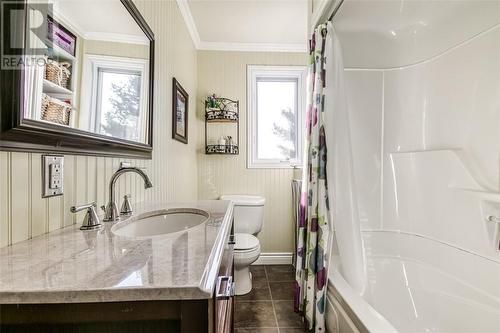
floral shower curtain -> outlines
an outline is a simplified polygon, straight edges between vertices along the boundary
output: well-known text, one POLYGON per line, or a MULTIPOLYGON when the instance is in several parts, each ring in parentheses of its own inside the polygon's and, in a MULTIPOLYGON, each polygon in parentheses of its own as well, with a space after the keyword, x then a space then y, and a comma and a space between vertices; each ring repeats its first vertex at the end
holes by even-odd
POLYGON ((325 47, 327 35, 327 24, 316 27, 310 42, 310 57, 308 71, 308 102, 306 120, 305 160, 302 178, 302 187, 297 245, 297 256, 295 290, 295 311, 302 314, 307 328, 316 332, 326 332, 324 319, 326 300, 327 270, 329 230, 329 210, 326 169, 327 151, 325 138, 324 115, 326 58, 325 57, 325 47))

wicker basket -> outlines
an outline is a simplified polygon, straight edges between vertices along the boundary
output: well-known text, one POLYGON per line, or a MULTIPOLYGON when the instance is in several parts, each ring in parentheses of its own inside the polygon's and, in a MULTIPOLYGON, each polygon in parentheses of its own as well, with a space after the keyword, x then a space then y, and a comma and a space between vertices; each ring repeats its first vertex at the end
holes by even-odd
POLYGON ((53 59, 49 59, 46 63, 45 72, 45 79, 54 83, 64 88, 68 89, 70 80, 71 72, 70 70, 71 64, 67 62, 62 62, 60 63, 53 59))
POLYGON ((42 96, 41 119, 47 121, 69 126, 71 117, 72 106, 58 99, 49 96, 43 93, 42 96))

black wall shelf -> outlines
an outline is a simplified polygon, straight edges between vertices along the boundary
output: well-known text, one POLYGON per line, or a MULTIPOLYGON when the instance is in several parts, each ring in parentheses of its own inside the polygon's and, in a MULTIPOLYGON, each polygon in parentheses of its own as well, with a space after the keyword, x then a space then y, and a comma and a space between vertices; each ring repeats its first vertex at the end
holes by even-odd
POLYGON ((218 97, 209 105, 209 101, 205 101, 205 153, 208 154, 231 155, 239 155, 239 101, 235 101, 227 98, 218 97), (209 136, 209 124, 221 124, 236 125, 236 136, 231 144, 227 141, 225 145, 217 144, 208 144, 209 136))
POLYGON ((236 145, 207 145, 206 148, 206 154, 222 154, 235 155, 239 154, 239 147, 236 145))

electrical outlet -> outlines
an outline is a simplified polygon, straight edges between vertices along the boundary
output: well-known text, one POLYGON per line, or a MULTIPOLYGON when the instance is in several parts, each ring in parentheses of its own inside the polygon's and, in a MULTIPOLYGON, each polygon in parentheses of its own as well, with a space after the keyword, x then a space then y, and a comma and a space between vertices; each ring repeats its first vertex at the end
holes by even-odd
POLYGON ((43 190, 42 197, 46 198, 47 197, 62 195, 64 191, 63 190, 64 158, 63 156, 47 155, 42 155, 43 175, 43 190))

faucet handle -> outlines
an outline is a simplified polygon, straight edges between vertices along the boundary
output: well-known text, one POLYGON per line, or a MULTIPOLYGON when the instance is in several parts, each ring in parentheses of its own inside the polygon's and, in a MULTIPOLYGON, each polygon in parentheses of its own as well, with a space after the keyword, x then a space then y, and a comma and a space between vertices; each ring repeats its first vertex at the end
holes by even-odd
POLYGON ((85 205, 77 206, 73 206, 69 209, 72 213, 76 213, 81 211, 83 210, 87 210, 81 228, 80 226, 80 230, 91 230, 95 229, 100 228, 101 224, 96 212, 96 203, 94 202, 95 203, 90 203, 85 205))
POLYGON ((85 204, 86 205, 74 206, 70 207, 70 211, 73 213, 76 213, 81 211, 85 209, 90 209, 92 206, 95 210, 96 206, 96 204, 94 201, 93 203, 85 204))
POLYGON ((129 199, 132 197, 130 196, 132 195, 128 194, 124 196, 124 200, 120 210, 120 215, 130 215, 133 213, 129 199))

